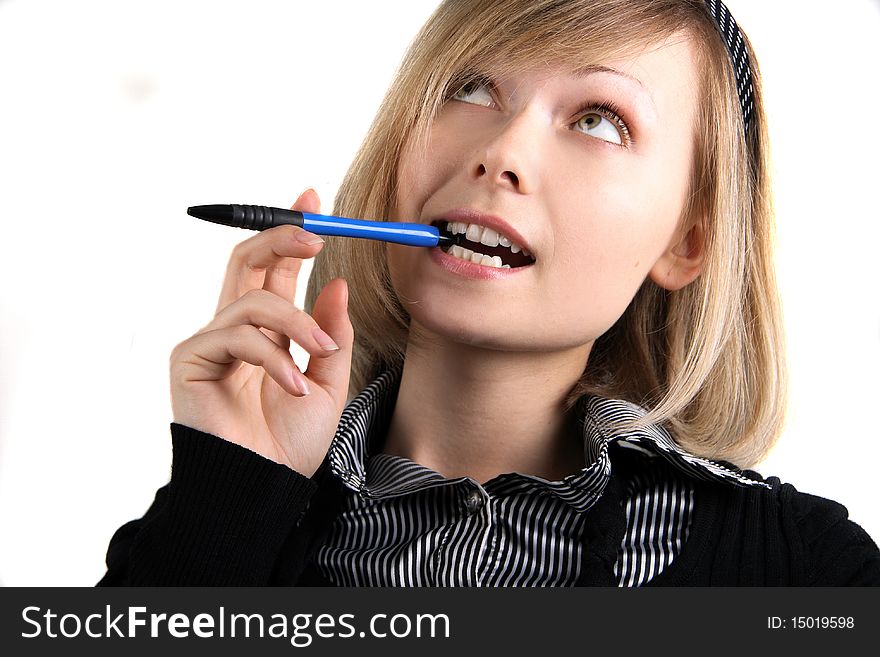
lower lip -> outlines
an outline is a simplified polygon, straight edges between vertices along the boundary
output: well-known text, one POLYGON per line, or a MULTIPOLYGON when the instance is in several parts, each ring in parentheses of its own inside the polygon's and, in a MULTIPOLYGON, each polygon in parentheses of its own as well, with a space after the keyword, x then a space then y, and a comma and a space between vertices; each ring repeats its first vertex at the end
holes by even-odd
POLYGON ((504 279, 514 276, 523 271, 530 269, 533 265, 527 265, 515 268, 501 268, 479 265, 445 253, 440 247, 434 247, 429 249, 431 259, 442 268, 453 273, 466 278, 489 280, 495 280, 504 279))

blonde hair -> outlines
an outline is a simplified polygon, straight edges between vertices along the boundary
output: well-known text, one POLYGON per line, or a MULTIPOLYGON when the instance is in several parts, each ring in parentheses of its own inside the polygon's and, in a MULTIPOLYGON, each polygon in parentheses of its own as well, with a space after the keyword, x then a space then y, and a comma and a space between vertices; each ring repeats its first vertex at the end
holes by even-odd
MULTIPOLYGON (((775 230, 768 173, 769 155, 759 69, 747 40, 754 85, 753 119, 746 139, 732 68, 724 44, 702 0, 447 0, 439 6, 415 38, 335 198, 334 214, 382 220, 388 218, 396 201, 399 157, 409 142, 423 148, 432 121, 446 99, 472 76, 485 72, 505 75, 547 64, 576 69, 683 32, 695 37, 703 77, 689 202, 679 225, 683 231, 697 215, 704 217, 705 251, 701 276, 680 290, 668 292, 647 278, 621 317, 594 343, 584 373, 565 401, 566 412, 588 394, 625 399, 650 411, 639 420, 607 427, 610 431, 630 431, 656 422, 667 428, 681 447, 697 455, 750 468, 767 456, 782 429, 787 401, 787 376, 782 316, 774 272, 775 230)), ((391 284, 384 242, 330 237, 316 260, 307 288, 306 309, 310 313, 319 291, 333 278, 346 278, 350 290, 349 311, 355 334, 350 393, 354 396, 384 368, 402 365, 410 321, 391 284)))

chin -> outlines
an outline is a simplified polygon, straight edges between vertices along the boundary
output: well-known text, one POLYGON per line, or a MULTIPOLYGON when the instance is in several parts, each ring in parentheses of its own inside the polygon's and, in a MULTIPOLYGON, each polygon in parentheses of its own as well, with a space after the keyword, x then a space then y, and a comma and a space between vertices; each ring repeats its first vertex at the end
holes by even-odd
POLYGON ((411 329, 413 337, 424 337, 430 341, 436 340, 451 342, 470 347, 503 351, 531 351, 535 348, 534 333, 498 320, 484 318, 470 314, 463 307, 451 313, 448 309, 441 307, 436 308, 437 312, 431 312, 431 308, 421 306, 416 313, 411 313, 411 329))

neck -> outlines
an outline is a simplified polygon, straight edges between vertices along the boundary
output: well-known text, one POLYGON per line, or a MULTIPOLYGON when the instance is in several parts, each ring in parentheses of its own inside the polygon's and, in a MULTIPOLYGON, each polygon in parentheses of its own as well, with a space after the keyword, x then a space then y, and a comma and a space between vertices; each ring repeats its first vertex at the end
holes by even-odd
POLYGON ((574 409, 564 413, 564 400, 583 372, 591 345, 558 352, 510 352, 474 347, 440 339, 416 342, 411 339, 406 352, 400 387, 383 452, 408 458, 449 478, 468 476, 483 484, 500 474, 517 472, 557 481, 585 467, 583 438, 574 409))

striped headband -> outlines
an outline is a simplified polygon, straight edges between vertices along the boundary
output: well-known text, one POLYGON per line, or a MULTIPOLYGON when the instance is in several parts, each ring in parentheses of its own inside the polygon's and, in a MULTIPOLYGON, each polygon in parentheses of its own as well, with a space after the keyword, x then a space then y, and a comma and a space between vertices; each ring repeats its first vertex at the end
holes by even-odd
POLYGON ((705 0, 706 5, 719 30, 727 49, 734 70, 738 95, 743 115, 743 121, 746 134, 748 133, 753 106, 753 96, 752 77, 743 35, 727 7, 719 0, 705 0))

